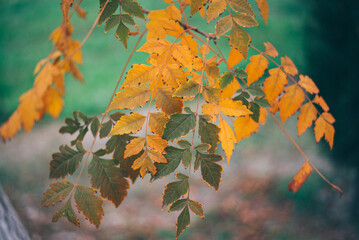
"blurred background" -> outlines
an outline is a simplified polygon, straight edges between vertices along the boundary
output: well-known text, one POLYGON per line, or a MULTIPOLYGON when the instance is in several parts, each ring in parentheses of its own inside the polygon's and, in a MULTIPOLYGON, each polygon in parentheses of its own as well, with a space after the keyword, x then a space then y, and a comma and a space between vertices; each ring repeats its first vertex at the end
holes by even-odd
MULTIPOLYGON (((229 167, 223 162, 224 172, 220 190, 216 193, 195 174, 191 190, 192 197, 204 205, 206 217, 204 221, 192 215, 191 227, 182 234, 181 239, 358 239, 359 220, 359 149, 356 145, 358 132, 359 72, 359 1, 339 0, 268 0, 270 11, 268 25, 264 24, 257 10, 256 15, 261 26, 248 30, 253 40, 253 45, 263 50, 263 42, 269 41, 276 47, 280 55, 287 55, 293 60, 301 74, 309 75, 316 83, 336 120, 334 126, 336 130, 333 152, 326 143, 315 144, 313 129, 295 139, 315 165, 334 183, 342 188, 345 194, 342 198, 314 172, 296 195, 288 192, 287 185, 302 165, 303 159, 271 119, 256 135, 239 143, 229 167)), ((59 135, 58 131, 64 118, 71 115, 72 111, 79 110, 89 115, 102 113, 105 108, 128 55, 112 30, 104 35, 104 27, 96 28, 83 49, 84 64, 80 67, 85 79, 84 85, 67 75, 65 105, 64 110, 57 121, 46 116, 28 135, 22 132, 9 142, 0 144, 0 183, 9 197, 25 227, 33 239, 173 239, 175 235, 175 225, 177 214, 161 210, 161 197, 164 186, 170 179, 161 180, 149 185, 149 179, 139 180, 132 186, 128 197, 118 209, 106 203, 105 215, 99 230, 80 217, 81 229, 77 228, 63 219, 53 224, 51 219, 57 208, 39 209, 43 192, 49 185, 48 173, 51 154, 57 150, 59 145, 69 143, 72 137, 59 135)), ((0 123, 4 123, 16 107, 19 96, 31 87, 34 79, 33 70, 37 62, 48 55, 52 47, 47 37, 61 22, 60 1, 36 0, 0 0, 0 123)), ((74 38, 81 40, 90 28, 98 12, 98 1, 85 1, 80 5, 89 12, 86 21, 74 16, 72 20, 74 27, 74 38)), ((147 0, 140 3, 149 10, 165 6, 161 0, 147 0)), ((296 116, 284 124, 290 135, 296 136, 296 116)), ((147 54, 136 53, 130 63, 144 62, 147 54)), ((219 41, 225 53, 229 51, 227 41, 223 39, 219 41)), ((197 27, 201 19, 197 15, 189 21, 197 27)), ((213 25, 202 26, 203 31, 213 31, 213 25)), ((92 139, 85 138, 85 146, 92 139)), ((256 10, 255 1, 249 1, 256 10)), ((130 50, 135 41, 130 41, 130 50)), ((146 23, 140 21, 142 27, 146 23)))

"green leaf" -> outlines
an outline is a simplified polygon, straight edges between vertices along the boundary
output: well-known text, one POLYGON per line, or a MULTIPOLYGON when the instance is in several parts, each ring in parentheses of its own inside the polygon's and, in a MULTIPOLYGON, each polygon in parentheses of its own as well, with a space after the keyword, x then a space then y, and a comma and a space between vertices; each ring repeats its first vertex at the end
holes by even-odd
POLYGON ((173 94, 172 96, 175 97, 191 97, 197 95, 199 91, 199 85, 195 82, 192 80, 187 81, 189 82, 185 82, 180 85, 173 94))
POLYGON ((208 151, 211 147, 212 146, 206 143, 202 143, 198 145, 195 147, 195 150, 200 152, 201 153, 208 153, 208 151))
POLYGON ((117 112, 112 114, 111 113, 110 118, 115 122, 119 121, 121 117, 125 115, 125 114, 121 112, 117 112))
POLYGON ((245 105, 248 107, 249 105, 249 103, 247 99, 248 98, 250 97, 248 93, 243 91, 244 92, 242 92, 237 96, 232 99, 235 101, 240 101, 245 105))
POLYGON ((191 162, 192 158, 192 156, 191 149, 186 149, 183 154, 182 163, 185 168, 187 168, 191 162))
POLYGON ((82 160, 83 157, 85 153, 85 151, 77 151, 73 149, 66 145, 63 145, 59 147, 60 152, 55 153, 52 155, 52 159, 53 159, 50 163, 50 178, 57 178, 64 177, 68 175, 72 175, 76 170, 82 160))
POLYGON ((47 189, 44 193, 44 195, 41 203, 41 207, 49 207, 47 206, 55 205, 59 202, 60 202, 66 198, 73 188, 73 184, 64 179, 63 178, 62 182, 56 182, 51 184, 49 189, 47 189))
POLYGON ((140 5, 137 1, 133 0, 122 0, 121 2, 122 10, 132 16, 135 16, 141 18, 145 20, 145 17, 143 13, 142 9, 140 5))
POLYGON ((164 177, 170 174, 176 170, 184 156, 186 150, 173 147, 174 146, 170 146, 165 148, 165 153, 166 151, 165 158, 167 159, 167 163, 155 163, 155 165, 157 169, 157 173, 152 178, 152 180, 156 180, 156 179, 164 177))
POLYGON ((114 14, 118 7, 118 1, 116 0, 115 0, 108 2, 108 3, 102 13, 99 19, 98 24, 99 25, 100 25, 108 18, 112 15, 114 14))
POLYGON ((239 78, 247 78, 248 76, 246 72, 242 69, 236 68, 234 74, 235 72, 236 77, 239 78))
POLYGON ((175 113, 177 114, 172 114, 170 117, 170 121, 166 123, 164 131, 162 138, 168 141, 171 140, 184 136, 191 130, 195 128, 196 124, 196 115, 194 114, 185 114, 175 113))
POLYGON ((227 0, 228 3, 232 9, 236 12, 238 12, 246 14, 252 16, 254 16, 254 14, 253 10, 250 5, 247 1, 248 0, 227 0))
POLYGON ((97 150, 94 154, 97 156, 103 156, 107 154, 107 150, 105 149, 101 149, 97 150))
POLYGON ((186 199, 180 199, 174 202, 170 207, 168 211, 171 212, 175 211, 179 211, 183 209, 186 205, 187 207, 188 201, 187 197, 186 199))
POLYGON ((176 227, 177 225, 176 238, 178 238, 181 233, 190 225, 190 217, 188 205, 187 204, 179 216, 177 220, 176 227))
POLYGON ((233 25, 233 21, 230 15, 228 15, 218 20, 216 25, 215 28, 215 32, 218 38, 219 37, 223 35, 231 29, 233 25))
POLYGON ((113 160, 108 160, 99 158, 95 155, 93 155, 93 158, 89 166, 88 172, 91 178, 92 187, 100 190, 101 196, 108 199, 111 202, 117 207, 119 206, 127 195, 127 191, 130 187, 127 179, 121 174, 121 170, 117 167, 115 167, 113 160))
POLYGON ((190 148, 191 147, 191 143, 190 143, 186 140, 181 140, 177 141, 177 144, 181 147, 185 149, 190 148))
POLYGON ((219 155, 213 154, 202 154, 198 152, 196 152, 196 161, 200 162, 202 178, 206 182, 211 186, 217 191, 219 186, 222 175, 221 173, 223 170, 222 166, 221 166, 215 162, 223 161, 223 157, 219 155))
POLYGON ((120 17, 122 21, 126 24, 134 26, 136 25, 135 21, 134 21, 133 17, 129 16, 131 15, 125 14, 121 14, 120 17))
POLYGON ((107 137, 110 132, 112 128, 112 123, 110 119, 109 121, 105 122, 102 126, 100 130, 100 138, 102 138, 107 137))
POLYGON ((166 207, 167 205, 172 203, 187 193, 189 185, 188 181, 188 177, 184 179, 182 179, 179 181, 172 182, 170 183, 165 186, 165 190, 163 194, 162 204, 162 208, 166 207))
POLYGON ((268 100, 263 97, 259 98, 257 96, 254 100, 255 103, 262 107, 266 108, 271 107, 271 106, 268 101, 268 100))
POLYGON ((116 165, 124 159, 124 153, 126 146, 129 142, 131 139, 135 138, 127 134, 123 134, 125 135, 117 135, 111 136, 111 137, 106 143, 106 149, 108 150, 108 154, 109 153, 115 152, 113 154, 113 158, 115 162, 116 165))
POLYGON ((199 134, 201 138, 201 142, 204 143, 211 145, 211 147, 209 150, 210 153, 214 153, 215 152, 217 148, 217 144, 219 143, 219 135, 218 135, 220 131, 219 127, 212 123, 209 123, 206 119, 205 115, 200 115, 199 118, 199 134))
POLYGON ((128 45, 128 40, 130 31, 128 27, 124 25, 124 24, 121 20, 120 23, 116 31, 116 36, 123 44, 127 51, 128 48, 127 43, 128 45))
POLYGON ((130 178, 133 184, 136 180, 140 175, 140 169, 135 170, 132 168, 134 161, 140 157, 143 153, 144 151, 142 150, 141 152, 136 155, 134 155, 120 161, 120 170, 121 170, 123 175, 130 178))
POLYGON ((100 224, 103 214, 104 214, 103 209, 104 202, 101 198, 95 195, 95 191, 93 189, 80 185, 78 185, 76 189, 75 195, 74 198, 78 211, 82 213, 88 220, 98 228, 100 224))
POLYGON ((246 88, 246 89, 251 95, 255 96, 259 96, 264 97, 266 96, 262 89, 261 88, 259 84, 251 84, 251 85, 246 88))
POLYGON ((223 89, 229 85, 233 80, 234 78, 234 74, 231 72, 226 72, 221 76, 220 81, 220 88, 223 89))
POLYGON ((189 199, 188 202, 189 207, 192 212, 196 215, 202 218, 203 220, 204 216, 204 213, 203 206, 199 203, 195 201, 189 199))
POLYGON ((64 206, 60 210, 56 212, 52 219, 53 222, 57 222, 61 217, 65 217, 69 220, 68 221, 72 223, 78 227, 80 226, 79 220, 74 211, 71 205, 71 199, 69 199, 64 206))
POLYGON ((247 54, 249 45, 251 41, 251 39, 248 33, 246 32, 236 24, 233 24, 232 30, 229 39, 230 37, 230 45, 234 47, 239 50, 242 54, 245 60, 247 59, 247 54))
POLYGON ((105 28, 105 33, 114 28, 120 23, 120 15, 113 15, 106 21, 105 28))
POLYGON ((91 125, 91 131, 94 137, 95 137, 96 134, 98 130, 100 123, 97 117, 96 117, 92 120, 91 125))
POLYGON ((253 102, 251 104, 250 111, 251 111, 254 113, 250 115, 255 122, 259 122, 260 108, 261 107, 257 104, 253 102))

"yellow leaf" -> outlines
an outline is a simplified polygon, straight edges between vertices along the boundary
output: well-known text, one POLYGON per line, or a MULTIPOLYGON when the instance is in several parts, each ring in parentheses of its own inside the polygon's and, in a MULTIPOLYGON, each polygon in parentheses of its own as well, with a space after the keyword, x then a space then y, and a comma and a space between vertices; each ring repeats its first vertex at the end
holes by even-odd
POLYGON ((228 61, 228 69, 232 68, 233 67, 239 63, 243 60, 243 57, 240 51, 234 48, 233 47, 229 54, 228 61))
POLYGON ((83 62, 82 54, 80 46, 81 46, 81 42, 77 40, 72 40, 71 38, 68 42, 68 49, 66 53, 66 57, 71 56, 71 60, 79 64, 82 64, 83 62))
POLYGON ((34 88, 36 92, 39 97, 43 96, 46 91, 48 88, 53 82, 53 75, 55 75, 59 73, 58 69, 51 63, 47 63, 39 73, 36 77, 34 83, 34 88))
POLYGON ((173 91, 171 87, 159 87, 156 92, 155 95, 155 104, 158 110, 159 109, 161 108, 164 113, 168 115, 175 113, 178 113, 182 112, 183 105, 183 101, 180 98, 172 97, 173 93, 173 91))
POLYGON ((150 126, 151 131, 161 136, 162 136, 164 129, 165 125, 169 120, 164 113, 160 112, 161 113, 150 113, 149 124, 149 128, 150 126))
POLYGON ((313 102, 319 105, 325 112, 329 111, 329 107, 323 98, 317 95, 316 95, 314 99, 313 98, 313 102))
POLYGON ((32 74, 36 75, 41 69, 44 65, 45 64, 49 61, 48 60, 47 58, 40 60, 37 64, 34 70, 34 73, 32 74))
POLYGON ((202 105, 202 113, 205 114, 206 114, 212 117, 212 122, 215 122, 217 119, 216 115, 219 115, 220 113, 217 107, 213 104, 206 104, 202 105))
POLYGON ((260 110, 259 123, 263 125, 266 123, 267 119, 267 112, 265 108, 261 107, 260 110))
POLYGON ((151 96, 151 91, 148 87, 144 86, 142 86, 138 88, 136 87, 124 87, 121 91, 117 93, 115 97, 107 110, 108 111, 115 110, 119 110, 127 108, 132 110, 138 107, 143 107, 150 98, 151 96))
POLYGON ((268 61, 267 59, 260 54, 252 56, 251 56, 249 60, 252 61, 247 65, 245 70, 248 75, 247 80, 247 84, 249 85, 254 82, 255 82, 261 77, 262 77, 265 71, 268 67, 269 62, 268 61))
POLYGON ((264 53, 270 56, 275 58, 276 57, 278 56, 278 53, 274 46, 269 42, 265 42, 264 45, 265 45, 265 49, 264 53))
POLYGON ((69 61, 69 64, 72 76, 81 82, 85 81, 84 80, 84 78, 82 74, 76 65, 71 61, 69 61))
POLYGON ((248 115, 253 113, 248 109, 246 105, 243 105, 241 101, 234 101, 230 99, 226 99, 219 103, 219 108, 222 113, 228 116, 233 116, 238 117, 248 115))
POLYGON ((143 64, 134 64, 130 70, 127 73, 126 79, 123 84, 123 87, 127 86, 131 86, 133 87, 152 83, 153 80, 157 78, 157 75, 159 70, 157 66, 150 66, 143 64))
POLYGON ((45 108, 44 110, 50 114, 53 118, 57 118, 62 111, 62 110, 64 103, 64 102, 59 93, 57 90, 51 87, 45 92, 45 93, 43 97, 44 107, 45 108))
POLYGON ((17 132, 21 130, 21 117, 18 111, 15 111, 10 117, 8 121, 3 124, 0 129, 0 134, 3 140, 3 141, 7 141, 9 139, 13 138, 17 133, 17 132))
POLYGON ((286 88, 286 93, 280 98, 279 105, 279 110, 282 123, 283 123, 298 110, 301 106, 305 99, 305 95, 302 89, 296 84, 286 88))
POLYGON ((207 23, 211 22, 213 19, 217 18, 220 14, 224 12, 227 6, 226 1, 224 0, 212 0, 209 4, 209 6, 207 12, 207 23))
POLYGON ((139 131, 142 127, 145 121, 146 117, 142 115, 135 112, 130 115, 125 115, 120 118, 116 123, 112 130, 109 134, 109 136, 116 135, 120 135, 124 134, 135 133, 139 131))
POLYGON ((21 95, 19 99, 20 103, 18 107, 18 111, 21 117, 21 121, 25 130, 27 133, 31 130, 34 125, 35 121, 39 120, 42 116, 39 111, 41 110, 43 106, 43 102, 42 101, 37 94, 34 89, 30 89, 30 90, 21 95))
POLYGON ((267 0, 256 0, 256 2, 260 11, 262 18, 263 18, 265 23, 267 24, 268 20, 269 9, 268 5, 267 0))
POLYGON ((236 139, 234 134, 231 128, 225 120, 223 120, 219 115, 219 128, 221 129, 219 133, 219 138, 221 142, 222 146, 227 158, 227 163, 229 164, 232 153, 234 149, 234 143, 236 139))
POLYGON ((135 170, 140 169, 140 174, 142 178, 146 175, 148 169, 153 175, 155 175, 157 171, 155 166, 154 164, 149 157, 147 153, 147 151, 145 151, 140 157, 135 160, 131 168, 135 170))
POLYGON ((180 85, 178 84, 181 83, 186 82, 186 75, 184 74, 182 69, 180 69, 180 66, 176 64, 171 64, 169 65, 165 64, 162 69, 162 82, 166 85, 171 87, 176 88, 180 85))
POLYGON ((235 78, 228 86, 223 89, 222 88, 221 99, 224 100, 228 98, 230 98, 231 99, 236 91, 239 89, 240 89, 240 85, 238 81, 235 78))
POLYGON ((187 46, 183 46, 178 44, 174 44, 171 49, 171 56, 177 61, 190 71, 192 70, 194 62, 195 57, 187 46))
POLYGON ((167 141, 161 138, 160 136, 156 135, 147 135, 147 142, 151 149, 157 150, 163 153, 167 145, 167 141))
POLYGON ((253 133, 257 132, 259 127, 259 123, 255 122, 250 116, 246 116, 242 117, 238 117, 234 122, 234 129, 236 137, 236 141, 237 143, 243 139, 243 138, 247 138, 253 133))
POLYGON ((294 76, 298 74, 298 70, 291 59, 290 58, 286 56, 282 56, 281 59, 281 66, 283 67, 285 72, 289 74, 294 76))
POLYGON ((189 47, 191 52, 194 56, 197 56, 198 54, 198 48, 199 48, 198 44, 193 38, 191 35, 184 35, 181 40, 180 43, 181 45, 189 47))
POLYGON ((168 50, 171 45, 172 45, 169 41, 162 39, 149 39, 136 51, 139 52, 145 52, 151 54, 157 54, 159 55, 168 50))
POLYGON ((141 137, 142 138, 135 138, 130 141, 126 146, 126 148, 124 154, 124 158, 128 158, 129 157, 137 154, 144 148, 145 144, 145 138, 141 137))
POLYGON ((293 191, 294 194, 301 188, 303 184, 311 173, 312 171, 312 169, 307 160, 302 166, 298 173, 296 175, 290 183, 289 182, 288 189, 289 191, 293 191))
POLYGON ((160 151, 152 150, 148 150, 149 152, 149 156, 152 161, 159 163, 167 163, 167 160, 160 151))
MULTIPOLYGON (((167 32, 163 28, 161 25, 159 20, 152 20, 146 24, 146 28, 148 29, 147 38, 145 39, 149 40, 162 39, 166 38, 167 34, 167 32)), ((154 12, 156 11, 152 11, 151 13, 154 12)))
POLYGON ((324 136, 326 141, 328 142, 331 149, 333 148, 334 136, 335 130, 333 126, 327 121, 326 121, 322 115, 316 120, 314 129, 315 137, 315 138, 318 143, 323 136, 324 136))
POLYGON ((313 104, 310 102, 307 103, 300 108, 301 112, 299 115, 297 125, 297 130, 298 136, 300 136, 313 124, 311 123, 317 119, 317 111, 313 104))
POLYGON ((277 97, 278 97, 280 93, 282 93, 284 86, 288 83, 287 78, 284 72, 279 68, 273 68, 275 69, 271 69, 268 71, 270 75, 271 76, 267 77, 263 83, 263 90, 266 95, 266 98, 271 105, 277 97))
POLYGON ((275 114, 279 109, 279 103, 278 99, 275 99, 272 104, 272 106, 268 109, 271 113, 275 114))
POLYGON ((316 85, 312 80, 312 79, 307 76, 300 75, 299 77, 300 77, 299 85, 306 91, 311 94, 315 94, 319 93, 319 90, 316 85))
POLYGON ((165 9, 167 10, 165 10, 169 17, 170 18, 174 20, 180 21, 182 17, 180 10, 172 4, 165 9))
POLYGON ((203 91, 202 95, 206 102, 217 104, 218 104, 221 99, 221 90, 215 86, 207 85, 203 87, 203 91))
POLYGON ((205 65, 205 69, 207 76, 208 80, 210 83, 214 83, 218 78, 220 70, 219 69, 216 62, 214 61, 205 65))

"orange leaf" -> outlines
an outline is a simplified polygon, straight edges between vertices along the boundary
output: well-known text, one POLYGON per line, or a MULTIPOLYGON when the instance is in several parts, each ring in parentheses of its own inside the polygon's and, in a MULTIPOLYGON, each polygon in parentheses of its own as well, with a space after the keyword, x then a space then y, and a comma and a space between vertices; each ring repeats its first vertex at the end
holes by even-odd
POLYGON ((123 87, 128 86, 136 86, 148 84, 152 83, 153 80, 157 78, 157 75, 159 70, 157 66, 150 66, 142 64, 134 64, 130 70, 127 73, 126 79, 124 83, 123 82, 123 87))
POLYGON ((173 93, 173 91, 171 87, 158 87, 157 90, 155 94, 155 104, 158 109, 161 108, 164 113, 168 115, 175 113, 180 113, 182 110, 183 106, 183 102, 180 98, 172 97, 173 93))
POLYGON ((29 90, 19 97, 20 104, 17 111, 20 113, 22 123, 24 128, 27 133, 31 130, 34 125, 35 121, 40 119, 42 116, 39 112, 39 111, 43 106, 42 100, 39 98, 34 89, 29 90))
POLYGON ((286 73, 287 73, 294 76, 298 74, 298 70, 291 59, 289 57, 285 56, 281 57, 281 65, 284 69, 286 73))
POLYGON ((269 42, 265 42, 264 45, 265 45, 265 49, 264 53, 270 56, 275 58, 276 57, 278 56, 278 53, 274 46, 269 42))
POLYGON ((279 107, 280 115, 282 123, 283 123, 298 110, 301 106, 305 99, 305 95, 302 89, 296 84, 286 88, 286 92, 280 99, 279 103, 279 107))
POLYGON ((334 138, 335 129, 334 128, 329 122, 327 122, 323 116, 322 114, 317 120, 316 120, 314 129, 315 137, 315 138, 318 143, 323 136, 324 136, 326 141, 328 142, 331 149, 333 148, 334 138))
POLYGON ((234 48, 233 47, 229 54, 228 61, 228 69, 229 69, 236 65, 242 61, 243 57, 240 51, 234 48))
POLYGON ((139 138, 135 138, 130 141, 126 146, 126 148, 124 154, 124 158, 127 158, 134 155, 138 154, 144 148, 145 144, 145 138, 141 137, 139 138))
POLYGON ((61 112, 64 104, 64 102, 59 93, 57 90, 51 87, 45 92, 43 99, 45 111, 49 113, 53 118, 57 118, 61 112))
POLYGON ((147 135, 147 142, 149 146, 153 149, 157 150, 162 153, 163 153, 167 145, 167 141, 161 138, 160 136, 156 135, 147 135))
POLYGON ((270 69, 269 72, 270 76, 266 78, 264 82, 263 83, 263 90, 269 103, 272 104, 277 97, 278 97, 280 93, 282 93, 284 86, 288 83, 287 78, 284 72, 279 68, 273 68, 275 69, 270 69))
POLYGON ((140 169, 140 174, 142 178, 146 175, 148 169, 154 176, 156 174, 157 170, 154 164, 151 160, 149 156, 147 155, 147 151, 144 151, 142 155, 134 161, 134 162, 131 168, 135 170, 140 169))
POLYGON ((3 141, 7 141, 7 140, 12 138, 13 137, 17 134, 17 132, 21 130, 21 117, 18 111, 15 111, 10 117, 8 121, 3 124, 0 129, 0 134, 3 140, 3 141))
POLYGON ((307 160, 302 166, 298 173, 296 175, 290 183, 289 182, 288 189, 289 191, 293 191, 294 194, 301 188, 303 184, 311 173, 312 171, 312 169, 307 160))
POLYGON ((221 118, 219 114, 219 128, 221 129, 219 133, 219 138, 221 142, 222 146, 227 158, 227 163, 229 164, 232 153, 234 149, 234 143, 236 139, 232 129, 231 128, 226 121, 221 118))
POLYGON ((117 109, 119 110, 127 108, 130 109, 134 109, 138 107, 143 107, 150 98, 151 96, 151 91, 148 87, 144 86, 140 86, 142 87, 124 87, 122 91, 118 92, 107 110, 108 111, 114 110, 117 109))
POLYGON ((307 103, 300 108, 301 112, 299 115, 297 125, 297 130, 298 136, 300 136, 313 124, 311 123, 317 119, 317 111, 313 104, 310 102, 307 103))
POLYGON ((251 134, 257 132, 259 127, 259 123, 255 122, 250 116, 245 116, 243 117, 238 117, 234 122, 234 129, 236 137, 236 141, 237 143, 243 139, 243 138, 247 138, 250 137, 251 134))
POLYGON ((261 77, 262 77, 265 71, 268 67, 268 60, 260 54, 252 56, 249 60, 252 61, 247 65, 245 70, 248 75, 247 82, 248 86, 249 85, 254 82, 255 82, 261 77))
POLYGON ((228 116, 233 116, 238 117, 248 115, 253 113, 248 109, 246 105, 243 105, 241 101, 234 101, 230 99, 226 99, 219 103, 219 108, 222 113, 228 116))
MULTIPOLYGON (((231 99, 236 91, 239 89, 240 89, 240 85, 238 81, 235 78, 228 86, 223 89, 221 95, 221 99, 224 100, 228 98, 230 98, 231 99)), ((218 82, 219 84, 219 81, 218 82)))
POLYGON ((312 94, 316 93, 315 94, 319 93, 319 90, 316 85, 313 81, 312 79, 307 76, 300 75, 299 77, 300 77, 299 85, 307 91, 308 93, 312 94))
POLYGON ((150 126, 151 131, 161 136, 162 136, 164 129, 165 125, 169 120, 164 113, 160 112, 161 113, 150 113, 149 124, 149 128, 150 126))
POLYGON ((116 123, 112 130, 109 134, 109 136, 116 135, 120 135, 124 134, 135 133, 139 131, 142 127, 145 121, 146 117, 142 115, 135 112, 130 115, 125 115, 120 118, 116 123))
POLYGON ((267 25, 268 19, 269 9, 268 5, 267 0, 256 0, 256 2, 257 4, 263 19, 264 19, 264 21, 267 25))
POLYGON ((317 95, 316 95, 314 99, 313 98, 313 102, 317 104, 326 112, 330 110, 329 107, 323 98, 317 95))

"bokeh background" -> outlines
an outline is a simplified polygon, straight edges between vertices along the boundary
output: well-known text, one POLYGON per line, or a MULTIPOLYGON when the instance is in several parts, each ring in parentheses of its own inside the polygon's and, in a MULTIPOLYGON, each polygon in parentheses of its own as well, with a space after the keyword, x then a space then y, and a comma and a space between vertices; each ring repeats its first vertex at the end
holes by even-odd
MULTIPOLYGON (((309 157, 326 176, 346 192, 342 198, 314 173, 309 178, 297 194, 288 193, 287 185, 303 163, 303 159, 281 131, 271 120, 249 139, 240 142, 229 167, 224 164, 224 174, 220 188, 217 194, 197 177, 193 178, 192 196, 204 205, 206 216, 204 220, 192 216, 191 227, 182 234, 181 239, 358 239, 359 220, 359 149, 357 145, 358 128, 359 50, 359 2, 350 0, 269 0, 270 13, 267 26, 255 11, 261 27, 249 29, 255 47, 263 49, 263 42, 270 41, 281 54, 291 57, 301 73, 311 76, 318 86, 336 119, 335 127, 336 131, 333 151, 324 143, 316 144, 312 129, 296 140, 309 157)), ((64 220, 52 224, 51 218, 56 208, 39 209, 43 192, 49 185, 48 168, 52 153, 57 151, 59 145, 70 142, 71 136, 62 136, 58 132, 64 117, 70 116, 73 110, 79 110, 89 115, 99 114, 104 110, 128 55, 112 30, 105 35, 103 27, 96 28, 83 49, 84 64, 80 67, 86 82, 82 84, 68 76, 66 80, 66 94, 64 111, 56 121, 46 116, 28 135, 22 132, 9 142, 0 144, 0 183, 8 195, 32 239, 173 239, 175 235, 175 223, 177 214, 161 210, 161 195, 168 178, 148 185, 148 177, 132 186, 126 201, 117 209, 107 203, 103 220, 99 231, 82 218, 80 230, 64 220)), ((32 86, 34 78, 32 72, 37 62, 48 55, 52 46, 48 39, 49 34, 61 23, 60 1, 38 0, 0 0, 0 123, 5 122, 17 105, 17 98, 32 86)), ((74 39, 83 39, 98 12, 98 1, 85 0, 81 6, 89 12, 86 21, 73 16, 74 39)), ((143 8, 154 9, 165 6, 161 0, 142 1, 143 8)), ((284 125, 292 136, 296 136, 295 121, 295 116, 284 125)), ((144 62, 147 54, 137 53, 130 63, 144 62)), ((227 41, 219 40, 224 52, 229 52, 227 41)), ((193 25, 198 26, 200 19, 197 15, 190 20, 193 25)), ((204 31, 213 31, 213 24, 206 26, 201 26, 204 31)), ((85 146, 92 139, 85 138, 85 146)), ((255 7, 254 0, 248 0, 255 7)), ((135 42, 130 41, 129 49, 135 42)))

